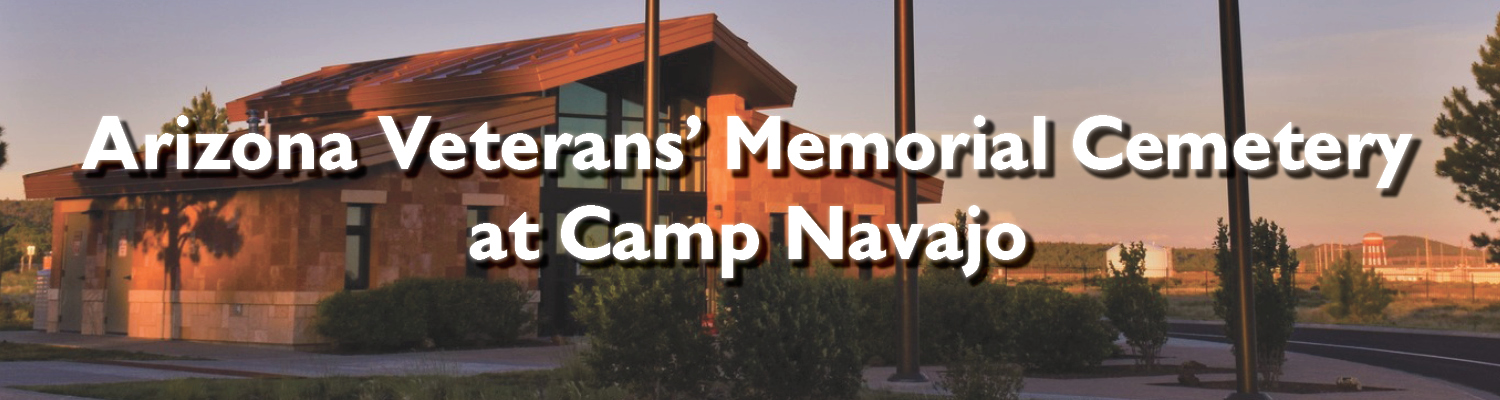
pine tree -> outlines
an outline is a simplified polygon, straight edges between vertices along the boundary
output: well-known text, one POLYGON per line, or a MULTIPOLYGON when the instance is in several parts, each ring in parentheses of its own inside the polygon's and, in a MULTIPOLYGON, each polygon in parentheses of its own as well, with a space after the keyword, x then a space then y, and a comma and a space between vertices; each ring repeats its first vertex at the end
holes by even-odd
MULTIPOLYGON (((7 152, 8 144, 0 140, 0 169, 7 163, 7 152)), ((0 125, 0 137, 3 137, 4 131, 4 127, 0 125)))
POLYGON ((190 129, 183 129, 177 125, 175 116, 170 120, 162 125, 161 132, 166 134, 228 133, 227 113, 223 107, 218 107, 214 102, 211 92, 206 87, 203 92, 190 100, 189 106, 182 108, 180 114, 188 117, 191 122, 190 129))
MULTIPOLYGON (((1454 140, 1436 164, 1437 175, 1451 179, 1458 187, 1457 200, 1485 212, 1492 222, 1500 222, 1500 102, 1500 49, 1500 17, 1497 17, 1496 33, 1488 36, 1485 44, 1479 49, 1480 61, 1470 65, 1478 88, 1486 97, 1482 99, 1471 98, 1467 88, 1457 86, 1443 101, 1444 112, 1440 114, 1434 126, 1434 133, 1440 137, 1454 140)), ((1470 236, 1474 247, 1486 249, 1491 262, 1500 262, 1500 238, 1481 233, 1470 236)))

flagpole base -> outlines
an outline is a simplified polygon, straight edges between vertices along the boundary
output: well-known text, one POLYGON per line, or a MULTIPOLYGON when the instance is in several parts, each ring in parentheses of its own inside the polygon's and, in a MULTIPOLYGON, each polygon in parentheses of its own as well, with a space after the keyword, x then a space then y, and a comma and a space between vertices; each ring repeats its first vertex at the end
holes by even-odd
POLYGON ((912 383, 920 383, 929 382, 929 379, 923 374, 919 372, 913 373, 899 373, 899 372, 890 376, 887 380, 889 382, 912 383))

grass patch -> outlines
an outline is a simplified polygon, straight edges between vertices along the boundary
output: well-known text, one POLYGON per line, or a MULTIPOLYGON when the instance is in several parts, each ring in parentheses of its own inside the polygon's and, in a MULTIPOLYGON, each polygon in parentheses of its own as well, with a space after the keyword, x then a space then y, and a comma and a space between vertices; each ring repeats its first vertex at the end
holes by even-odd
POLYGON ((1186 320, 1221 320, 1214 314, 1213 305, 1213 300, 1206 295, 1199 294, 1197 295, 1168 295, 1168 318, 1186 320))
MULTIPOLYGON (((41 386, 21 386, 16 388, 48 393, 111 400, 156 400, 220 399, 229 400, 320 399, 403 399, 411 400, 444 399, 608 399, 632 398, 630 394, 616 387, 594 387, 568 368, 551 370, 497 373, 458 377, 452 376, 393 376, 359 377, 223 379, 194 378, 159 381, 41 386)), ((869 390, 862 390, 859 397, 863 400, 933 400, 947 397, 869 390)))
POLYGON ((0 341, 0 362, 23 361, 81 361, 124 360, 145 361, 156 360, 199 360, 194 358, 170 356, 150 353, 112 350, 78 348, 0 341))
POLYGON ((24 273, 16 271, 0 272, 0 331, 13 330, 32 330, 32 322, 33 300, 35 293, 35 282, 37 275, 35 271, 28 271, 24 273))

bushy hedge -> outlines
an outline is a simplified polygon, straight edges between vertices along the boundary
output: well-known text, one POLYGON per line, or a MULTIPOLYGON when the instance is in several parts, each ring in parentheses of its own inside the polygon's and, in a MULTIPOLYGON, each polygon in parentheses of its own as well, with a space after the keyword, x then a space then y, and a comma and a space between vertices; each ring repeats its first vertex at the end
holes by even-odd
MULTIPOLYGON (((939 364, 962 360, 968 348, 978 346, 1031 370, 1051 372, 1074 371, 1097 365, 1113 353, 1116 333, 1102 320, 1103 306, 1091 297, 1066 293, 1059 289, 1037 285, 1006 286, 987 282, 972 286, 954 271, 934 270, 923 274, 919 280, 920 340, 922 363, 939 364)), ((893 363, 896 359, 896 302, 894 282, 890 277, 855 284, 856 292, 866 311, 862 316, 860 345, 878 363, 893 363)))
POLYGON ((706 296, 702 290, 704 281, 698 270, 674 267, 600 268, 592 272, 593 284, 578 287, 573 295, 578 320, 587 326, 590 342, 581 359, 603 386, 617 386, 649 398, 704 398, 710 383, 720 378, 716 366, 720 359, 713 344, 713 338, 703 324, 708 309, 706 296))
POLYGON ((855 302, 851 287, 856 281, 825 272, 810 276, 807 269, 793 268, 779 251, 764 266, 746 271, 742 286, 723 290, 722 302, 725 312, 719 314, 720 338, 724 356, 723 368, 737 398, 752 399, 846 399, 855 397, 863 385, 862 369, 866 365, 857 339, 865 327, 859 325, 860 306, 855 302))
POLYGON ((315 331, 342 349, 354 351, 384 351, 433 346, 438 347, 454 347, 509 344, 515 341, 531 322, 531 314, 524 309, 529 297, 523 287, 514 281, 487 281, 472 279, 406 278, 372 290, 340 292, 319 302, 315 331))

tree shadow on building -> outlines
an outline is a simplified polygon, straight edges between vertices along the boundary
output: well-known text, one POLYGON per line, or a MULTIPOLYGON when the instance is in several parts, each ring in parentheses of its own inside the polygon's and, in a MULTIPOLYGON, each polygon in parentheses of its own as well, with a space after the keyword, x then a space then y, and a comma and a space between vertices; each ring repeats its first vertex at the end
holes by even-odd
POLYGON ((185 259, 195 266, 206 257, 219 258, 236 256, 244 245, 239 223, 240 213, 231 204, 234 194, 230 192, 187 192, 181 193, 140 196, 133 199, 129 208, 141 210, 139 228, 142 233, 140 243, 142 248, 155 253, 162 266, 163 313, 165 320, 162 329, 162 338, 167 339, 180 338, 183 320, 182 297, 183 286, 182 271, 185 259))

